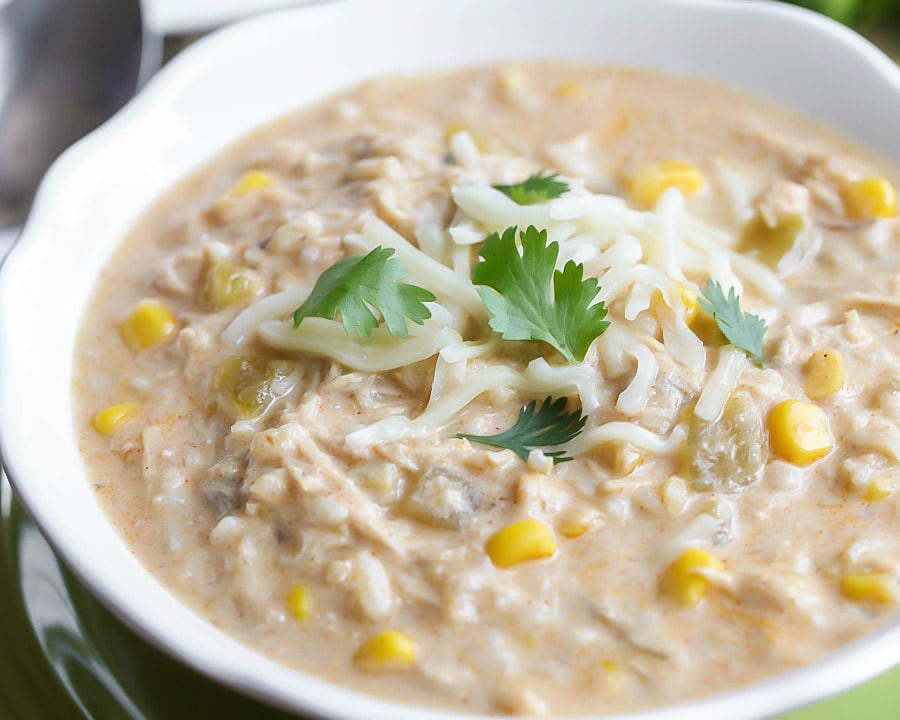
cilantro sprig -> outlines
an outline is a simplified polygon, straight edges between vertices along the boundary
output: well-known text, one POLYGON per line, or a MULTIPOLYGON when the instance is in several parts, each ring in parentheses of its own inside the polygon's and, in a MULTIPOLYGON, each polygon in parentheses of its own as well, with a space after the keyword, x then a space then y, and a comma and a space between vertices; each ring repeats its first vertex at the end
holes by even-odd
POLYGON ((293 313, 293 325, 296 329, 306 317, 317 316, 333 319, 339 311, 346 334, 367 338, 379 322, 371 308, 380 313, 390 334, 401 337, 408 335, 406 318, 418 324, 431 317, 431 311, 422 303, 436 300, 435 295, 426 289, 399 281, 408 274, 405 265, 399 258, 392 258, 395 249, 378 246, 364 256, 353 256, 341 259, 322 273, 306 300, 293 313))
POLYGON ((509 340, 541 340, 556 348, 572 364, 583 361, 589 345, 610 326, 606 320, 607 310, 603 302, 592 303, 600 289, 597 278, 583 278, 584 265, 569 260, 561 271, 555 268, 559 250, 558 242, 547 243, 547 231, 530 226, 519 234, 522 250, 520 255, 516 242, 517 226, 506 228, 502 234, 494 233, 487 237, 479 251, 482 261, 474 266, 472 277, 483 303, 491 314, 490 327, 509 340))
POLYGON ((506 195, 519 205, 529 205, 557 198, 570 189, 568 183, 558 180, 559 173, 545 174, 543 171, 529 177, 521 183, 510 185, 494 185, 493 187, 506 195))
POLYGON ((727 298, 720 283, 708 280, 707 285, 700 289, 701 295, 699 299, 701 307, 712 315, 718 327, 730 343, 747 353, 757 361, 760 367, 764 367, 762 340, 767 327, 766 322, 758 316, 741 311, 739 300, 733 287, 729 289, 727 298))
POLYGON ((554 399, 548 395, 538 409, 537 402, 533 400, 520 410, 515 424, 510 428, 498 434, 487 436, 459 433, 455 436, 479 443, 511 450, 522 459, 527 460, 530 452, 535 449, 542 449, 547 456, 553 458, 554 464, 570 461, 574 458, 565 455, 565 450, 547 451, 543 449, 561 445, 571 441, 581 433, 587 420, 578 410, 570 413, 564 412, 567 401, 565 397, 554 399))

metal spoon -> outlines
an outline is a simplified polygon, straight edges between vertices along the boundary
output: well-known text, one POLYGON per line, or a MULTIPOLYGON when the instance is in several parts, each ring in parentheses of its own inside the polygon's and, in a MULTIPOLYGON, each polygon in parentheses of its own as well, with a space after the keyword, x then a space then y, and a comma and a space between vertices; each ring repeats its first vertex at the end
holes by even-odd
POLYGON ((162 40, 144 30, 139 0, 0 0, 0 227, 20 224, 27 215, 37 186, 46 169, 62 150, 105 120, 122 106, 161 62, 162 40))

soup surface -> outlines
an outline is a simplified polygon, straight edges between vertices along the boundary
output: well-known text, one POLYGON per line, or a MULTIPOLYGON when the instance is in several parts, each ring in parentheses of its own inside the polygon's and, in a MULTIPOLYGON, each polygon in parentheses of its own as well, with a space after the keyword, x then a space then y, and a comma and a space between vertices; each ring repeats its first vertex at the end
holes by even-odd
POLYGON ((101 504, 148 570, 211 622, 280 662, 380 697, 463 711, 551 714, 612 712, 676 702, 734 688, 802 665, 876 626, 893 611, 898 593, 900 445, 900 246, 893 171, 814 123, 717 85, 644 71, 539 63, 372 81, 263 128, 175 187, 140 220, 101 276, 78 339, 75 389, 81 447, 101 504))

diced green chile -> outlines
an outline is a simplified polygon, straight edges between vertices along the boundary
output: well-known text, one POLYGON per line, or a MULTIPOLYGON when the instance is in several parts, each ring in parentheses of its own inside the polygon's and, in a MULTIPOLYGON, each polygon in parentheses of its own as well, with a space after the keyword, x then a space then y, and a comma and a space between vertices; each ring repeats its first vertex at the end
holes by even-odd
POLYGON ((766 442, 762 418, 758 409, 748 393, 739 391, 731 395, 724 408, 721 417, 712 422, 704 421, 691 412, 688 435, 684 448, 685 473, 692 488, 697 491, 736 492, 756 481, 760 476, 766 457, 766 442))
POLYGON ((219 396, 221 403, 228 412, 237 419, 250 419, 262 415, 279 398, 287 394, 295 387, 297 379, 296 363, 287 360, 258 358, 242 355, 233 355, 225 359, 219 368, 218 377, 219 396))

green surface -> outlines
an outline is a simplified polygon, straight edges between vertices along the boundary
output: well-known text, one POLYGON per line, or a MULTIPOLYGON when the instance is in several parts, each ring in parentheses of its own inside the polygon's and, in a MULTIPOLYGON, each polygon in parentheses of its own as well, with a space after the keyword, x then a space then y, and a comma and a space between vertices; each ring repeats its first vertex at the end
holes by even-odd
POLYGON ((4 478, 2 489, 3 510, 0 529, 0 719, 61 720, 88 718, 95 720, 192 720, 209 717, 225 720, 248 718, 263 720, 288 720, 289 716, 262 706, 212 682, 167 657, 136 636, 106 610, 58 563, 45 541, 14 499, 10 503, 9 490, 4 478))
POLYGON ((8 719, 77 718, 83 717, 54 675, 38 644, 26 617, 18 589, 18 578, 13 569, 13 530, 6 520, 9 499, 4 478, 0 498, 5 507, 0 527, 0 718, 8 719))
POLYGON ((900 717, 900 668, 896 668, 867 683, 832 699, 783 716, 780 720, 895 720, 900 717))
POLYGON ((790 0, 795 4, 823 13, 840 22, 847 24, 863 31, 878 24, 893 25, 898 19, 900 4, 895 0, 790 0))

